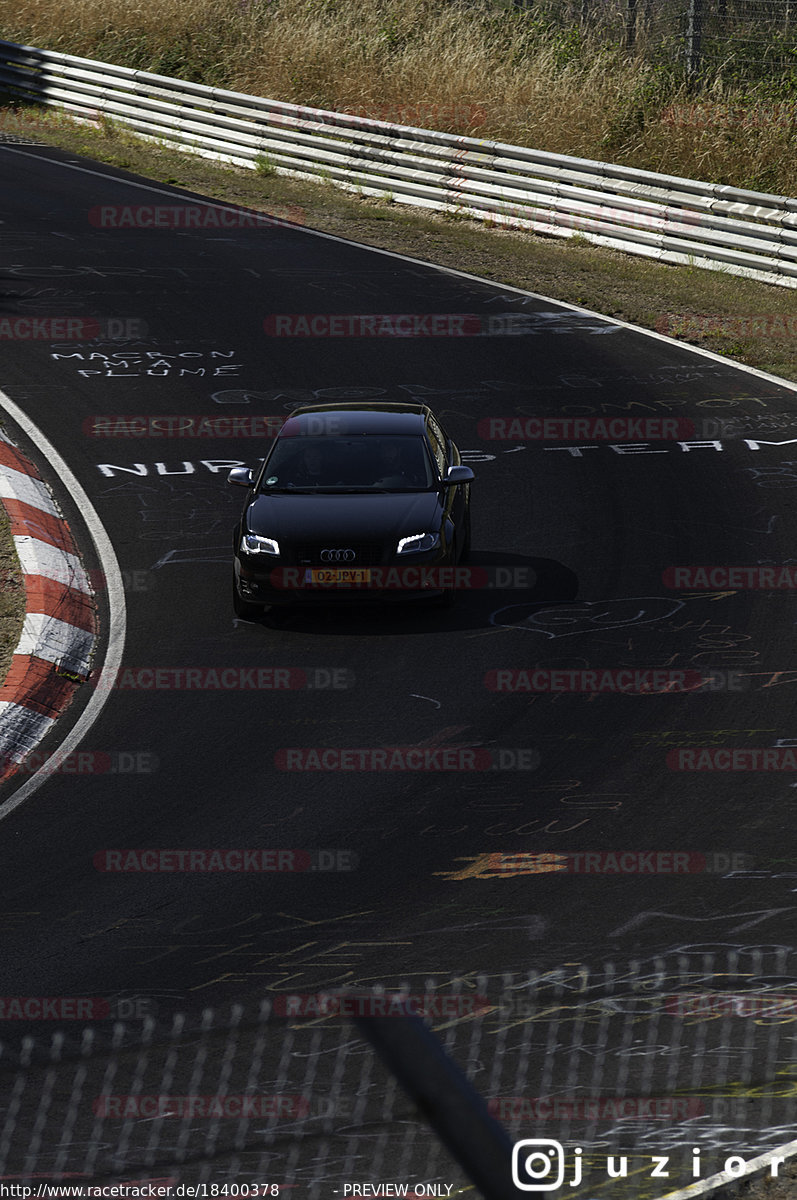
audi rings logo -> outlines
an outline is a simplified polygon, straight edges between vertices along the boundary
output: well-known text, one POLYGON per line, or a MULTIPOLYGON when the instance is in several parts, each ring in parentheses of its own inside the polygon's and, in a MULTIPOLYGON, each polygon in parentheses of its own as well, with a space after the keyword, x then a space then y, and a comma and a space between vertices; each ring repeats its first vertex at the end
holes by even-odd
POLYGON ((357 557, 354 549, 346 549, 323 549, 320 554, 321 561, 326 562, 351 562, 357 557))

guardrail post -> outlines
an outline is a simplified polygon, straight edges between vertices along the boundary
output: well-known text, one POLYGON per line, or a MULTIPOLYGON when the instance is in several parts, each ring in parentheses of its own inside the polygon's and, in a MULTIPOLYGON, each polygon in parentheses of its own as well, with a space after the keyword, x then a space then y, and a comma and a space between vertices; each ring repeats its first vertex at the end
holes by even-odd
POLYGON ((626 0, 626 23, 625 38, 626 48, 630 49, 634 47, 636 39, 637 15, 637 0, 626 0))
POLYGON ((695 85, 700 74, 701 64, 703 5, 703 0, 689 0, 686 37, 686 68, 687 80, 691 88, 695 85))

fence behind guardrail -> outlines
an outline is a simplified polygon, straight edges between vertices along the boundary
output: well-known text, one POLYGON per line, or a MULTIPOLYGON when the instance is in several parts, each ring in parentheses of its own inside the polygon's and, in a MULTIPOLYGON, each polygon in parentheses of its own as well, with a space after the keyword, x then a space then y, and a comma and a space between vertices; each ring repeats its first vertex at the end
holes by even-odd
MULTIPOLYGON (((259 1008, 170 1016, 150 1001, 144 1021, 61 1021, 55 1034, 41 1032, 50 1009, 20 1026, 9 998, 4 998, 0 1056, 0 1178, 17 1182, 101 1183, 157 1178, 166 1186, 200 1182, 240 1196, 255 1183, 306 1189, 313 1200, 351 1183, 392 1181, 419 1195, 428 1184, 468 1187, 467 1172, 440 1143, 403 1089, 421 1055, 411 1041, 391 1041, 405 1059, 401 1087, 356 1027, 352 1017, 406 1020, 387 994, 378 991, 326 997, 273 993, 259 1008)), ((793 1034, 797 1017, 797 952, 783 947, 695 947, 676 953, 593 968, 575 963, 544 973, 427 982, 402 991, 422 1013, 446 1055, 464 1074, 512 1139, 544 1139, 561 1146, 569 1182, 580 1165, 588 1195, 605 1183, 609 1156, 628 1156, 628 1176, 611 1180, 612 1197, 648 1200, 721 1170, 728 1156, 751 1157, 794 1139, 797 1098, 794 1087, 793 1034), (656 1182, 652 1156, 670 1156, 669 1177, 656 1182)), ((111 1002, 111 1011, 141 1010, 142 997, 111 1002)))

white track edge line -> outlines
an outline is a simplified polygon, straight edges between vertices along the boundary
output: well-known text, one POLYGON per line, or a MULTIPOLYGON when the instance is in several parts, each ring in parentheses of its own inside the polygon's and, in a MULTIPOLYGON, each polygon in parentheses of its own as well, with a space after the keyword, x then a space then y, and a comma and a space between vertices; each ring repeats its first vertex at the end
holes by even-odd
POLYGON ((725 1170, 678 1191, 665 1193, 659 1200, 690 1200, 718 1187, 741 1181, 758 1171, 768 1166, 776 1159, 792 1158, 797 1152, 797 1139, 746 1162, 744 1171, 736 1174, 725 1170))
MULTIPOLYGON (((332 241, 361 250, 365 250, 490 286, 500 291, 508 291, 540 300, 571 311, 597 318, 605 322, 688 350, 696 354, 797 392, 797 382, 793 382, 711 351, 626 321, 593 311, 571 303, 443 265, 416 258, 394 251, 351 240, 302 225, 295 226, 279 218, 283 225, 298 232, 332 241)), ((175 198, 179 197, 230 211, 240 211, 241 207, 229 202, 183 195, 179 192, 85 168, 78 164, 49 159, 3 144, 3 151, 112 181, 123 186, 128 186, 175 198)), ((45 144, 43 149, 59 149, 45 144)))
MULTIPOLYGON (((84 711, 57 750, 61 757, 70 754, 82 740, 97 719, 110 696, 123 655, 126 632, 126 608, 122 576, 110 538, 87 494, 65 461, 50 441, 21 408, 0 389, 0 406, 25 433, 56 472, 78 507, 96 548, 106 583, 110 616, 107 648, 103 665, 98 678, 106 686, 96 687, 84 711)), ((0 820, 5 819, 51 777, 46 762, 0 807, 0 820)))

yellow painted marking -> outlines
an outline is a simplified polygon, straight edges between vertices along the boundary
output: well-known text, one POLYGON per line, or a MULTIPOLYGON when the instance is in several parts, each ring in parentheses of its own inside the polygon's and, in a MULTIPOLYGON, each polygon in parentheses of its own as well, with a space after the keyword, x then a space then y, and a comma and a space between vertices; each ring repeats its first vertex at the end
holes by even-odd
POLYGON ((567 857, 550 853, 537 853, 521 852, 512 854, 495 852, 490 852, 470 857, 459 857, 455 861, 472 864, 457 871, 433 872, 433 874, 450 880, 462 880, 470 878, 488 879, 503 878, 567 871, 567 857))

